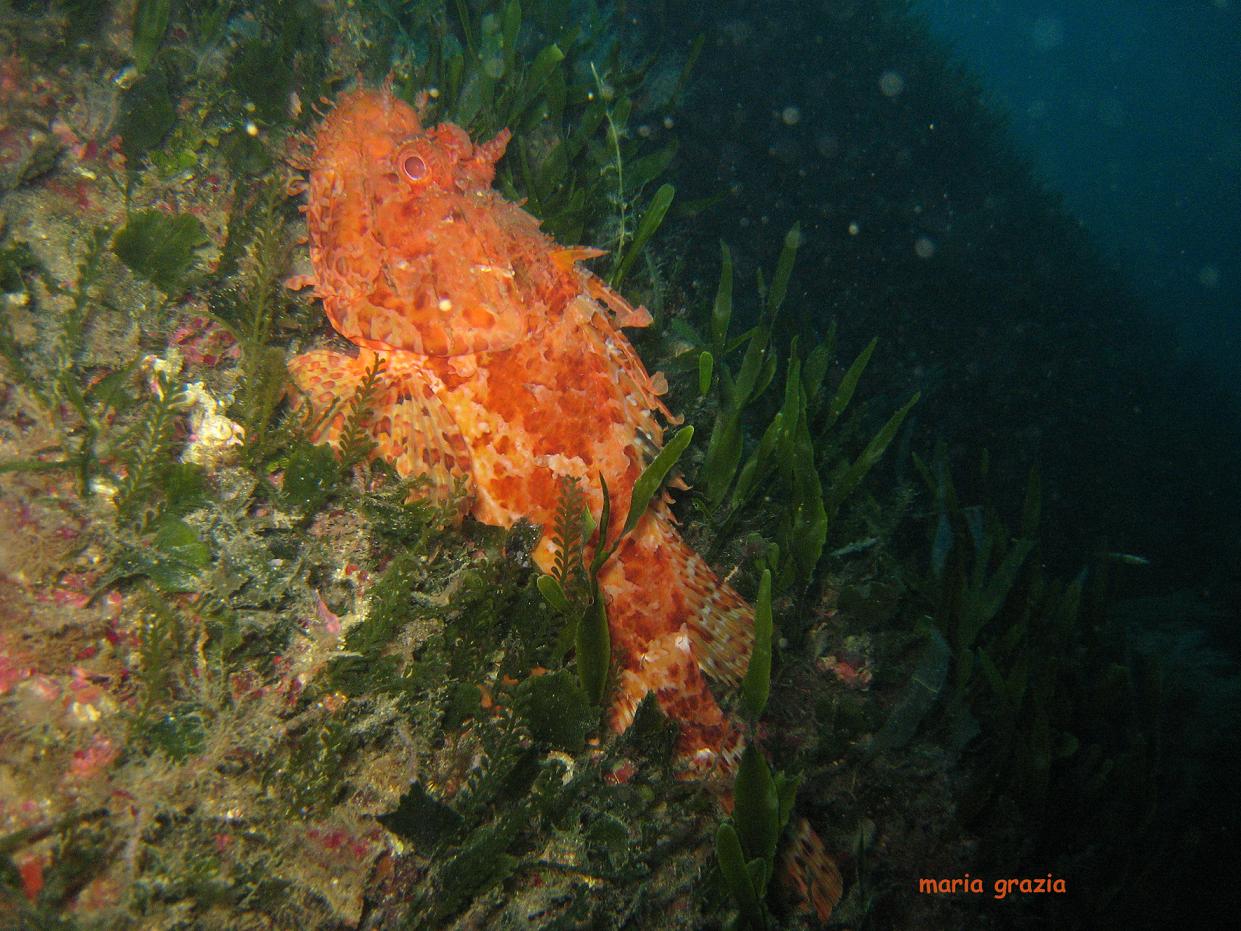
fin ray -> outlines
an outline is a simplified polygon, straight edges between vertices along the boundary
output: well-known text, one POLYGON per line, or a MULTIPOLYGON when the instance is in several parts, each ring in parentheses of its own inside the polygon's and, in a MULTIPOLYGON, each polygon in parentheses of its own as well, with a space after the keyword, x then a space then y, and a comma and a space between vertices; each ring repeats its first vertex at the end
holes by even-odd
POLYGON ((364 348, 355 356, 324 349, 308 352, 289 361, 289 372, 302 397, 293 399, 295 409, 305 401, 318 416, 337 406, 311 439, 328 443, 339 451, 340 437, 348 416, 349 404, 378 357, 383 363, 378 392, 366 428, 376 447, 370 456, 390 462, 401 477, 424 475, 430 479, 429 496, 443 501, 451 498, 464 481, 467 497, 472 490, 471 458, 464 437, 437 392, 437 379, 408 353, 378 353, 364 348))
POLYGON ((820 923, 826 923, 843 895, 843 878, 835 861, 827 852, 823 843, 808 821, 803 817, 797 820, 788 833, 778 871, 781 882, 802 913, 814 914, 820 923))

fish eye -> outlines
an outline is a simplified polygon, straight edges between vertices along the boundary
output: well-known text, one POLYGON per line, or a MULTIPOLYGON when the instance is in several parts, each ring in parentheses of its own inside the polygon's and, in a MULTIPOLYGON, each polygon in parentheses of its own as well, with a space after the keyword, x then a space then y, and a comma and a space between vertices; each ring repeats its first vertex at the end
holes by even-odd
POLYGON ((400 173, 407 181, 417 184, 421 184, 429 180, 430 170, 425 160, 414 150, 407 148, 398 153, 396 163, 400 173))

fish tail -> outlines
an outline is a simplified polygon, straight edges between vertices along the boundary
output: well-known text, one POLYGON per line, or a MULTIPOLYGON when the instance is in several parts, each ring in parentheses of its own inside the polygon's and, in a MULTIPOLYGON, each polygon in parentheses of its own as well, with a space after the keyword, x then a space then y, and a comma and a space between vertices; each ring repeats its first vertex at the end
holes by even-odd
POLYGON ((727 581, 720 580, 703 558, 682 540, 670 513, 662 505, 650 515, 667 556, 674 581, 684 602, 685 620, 701 669, 712 679, 730 686, 738 686, 746 674, 753 646, 754 610, 727 581))
MULTIPOLYGON (((653 694, 661 709, 679 728, 676 751, 684 768, 681 777, 720 783, 723 790, 726 777, 733 772, 744 744, 741 734, 718 706, 693 656, 693 649, 687 630, 683 627, 652 639, 639 654, 622 658, 609 721, 613 731, 622 732, 632 723, 639 704, 649 694, 653 694)), ((610 612, 625 605, 614 600, 609 607, 610 612)))
POLYGON ((785 893, 804 914, 813 914, 820 923, 826 923, 843 895, 843 878, 835 861, 828 853, 821 839, 804 817, 799 817, 790 829, 789 838, 781 854, 778 872, 778 881, 785 893))
POLYGON ((660 504, 643 518, 599 577, 608 608, 614 648, 620 672, 611 721, 614 731, 626 730, 640 701, 653 692, 665 713, 680 724, 679 753, 696 776, 733 772, 743 744, 740 733, 721 711, 707 682, 707 677, 730 684, 739 683, 748 664, 753 640, 753 611, 730 586, 718 580, 703 560, 681 538, 665 506, 660 504))

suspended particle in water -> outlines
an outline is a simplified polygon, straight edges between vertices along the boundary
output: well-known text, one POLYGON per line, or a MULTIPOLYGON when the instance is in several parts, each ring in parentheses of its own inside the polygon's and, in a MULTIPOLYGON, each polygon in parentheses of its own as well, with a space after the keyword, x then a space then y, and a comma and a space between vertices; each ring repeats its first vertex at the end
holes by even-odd
POLYGON ((1063 44, 1065 36, 1064 23, 1060 17, 1053 15, 1044 15, 1036 18, 1031 31, 1031 40, 1036 49, 1040 51, 1048 51, 1058 47, 1063 44))
POLYGON ((1200 285, 1206 288, 1211 289, 1217 288, 1221 281, 1221 274, 1219 269, 1216 265, 1206 264, 1198 271, 1198 281, 1200 285))
POLYGON ((824 159, 830 159, 834 158, 839 154, 841 146, 839 138, 835 135, 829 132, 823 132, 816 137, 815 144, 817 150, 824 159))
POLYGON ((860 232, 860 225, 855 221, 851 221, 848 226, 847 230, 850 236, 857 236, 860 232))
POLYGON ((890 98, 898 97, 903 91, 905 86, 904 79, 901 74, 893 70, 888 70, 883 72, 879 79, 879 87, 883 95, 890 98))
POLYGON ((916 239, 914 245, 915 254, 920 258, 925 259, 930 259, 934 254, 936 250, 935 243, 929 237, 921 236, 916 239))
POLYGON ((1100 100, 1098 104, 1098 116, 1101 123, 1110 128, 1121 128, 1125 121, 1125 113, 1123 105, 1116 98, 1106 97, 1100 100))
POLYGON ((800 122, 801 116, 800 109, 792 104, 784 108, 781 112, 781 119, 784 124, 790 126, 795 125, 800 122))

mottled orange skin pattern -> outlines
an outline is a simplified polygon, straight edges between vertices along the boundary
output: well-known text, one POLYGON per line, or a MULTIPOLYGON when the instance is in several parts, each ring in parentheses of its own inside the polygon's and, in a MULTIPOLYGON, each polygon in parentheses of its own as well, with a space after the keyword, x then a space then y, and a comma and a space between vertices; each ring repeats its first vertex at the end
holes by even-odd
MULTIPOLYGON (((596 517, 601 510, 600 474, 607 479, 614 514, 626 514, 634 482, 663 437, 663 378, 649 375, 619 328, 650 321, 576 263, 596 251, 562 247, 542 232, 535 218, 491 188, 495 165, 508 142, 508 131, 479 146, 451 123, 424 128, 415 110, 386 91, 363 90, 344 96, 318 131, 309 174, 307 215, 315 291, 337 333, 360 348, 356 354, 322 349, 299 356, 290 366, 300 402, 322 411, 335 402, 339 411, 322 432, 329 442, 337 439, 349 401, 372 364, 381 364, 381 390, 371 431, 381 455, 403 475, 428 474, 441 489, 464 482, 475 519, 504 527, 525 516, 549 528, 557 505, 561 476, 579 479, 596 517)), ((688 769, 706 777, 729 772, 742 743, 738 731, 720 710, 703 675, 734 686, 744 674, 752 643, 752 610, 681 541, 664 501, 656 504, 601 573, 620 678, 611 713, 612 728, 623 731, 648 691, 681 727, 680 751, 688 769)), ((550 569, 555 550, 546 536, 534 555, 544 571, 550 569)))

